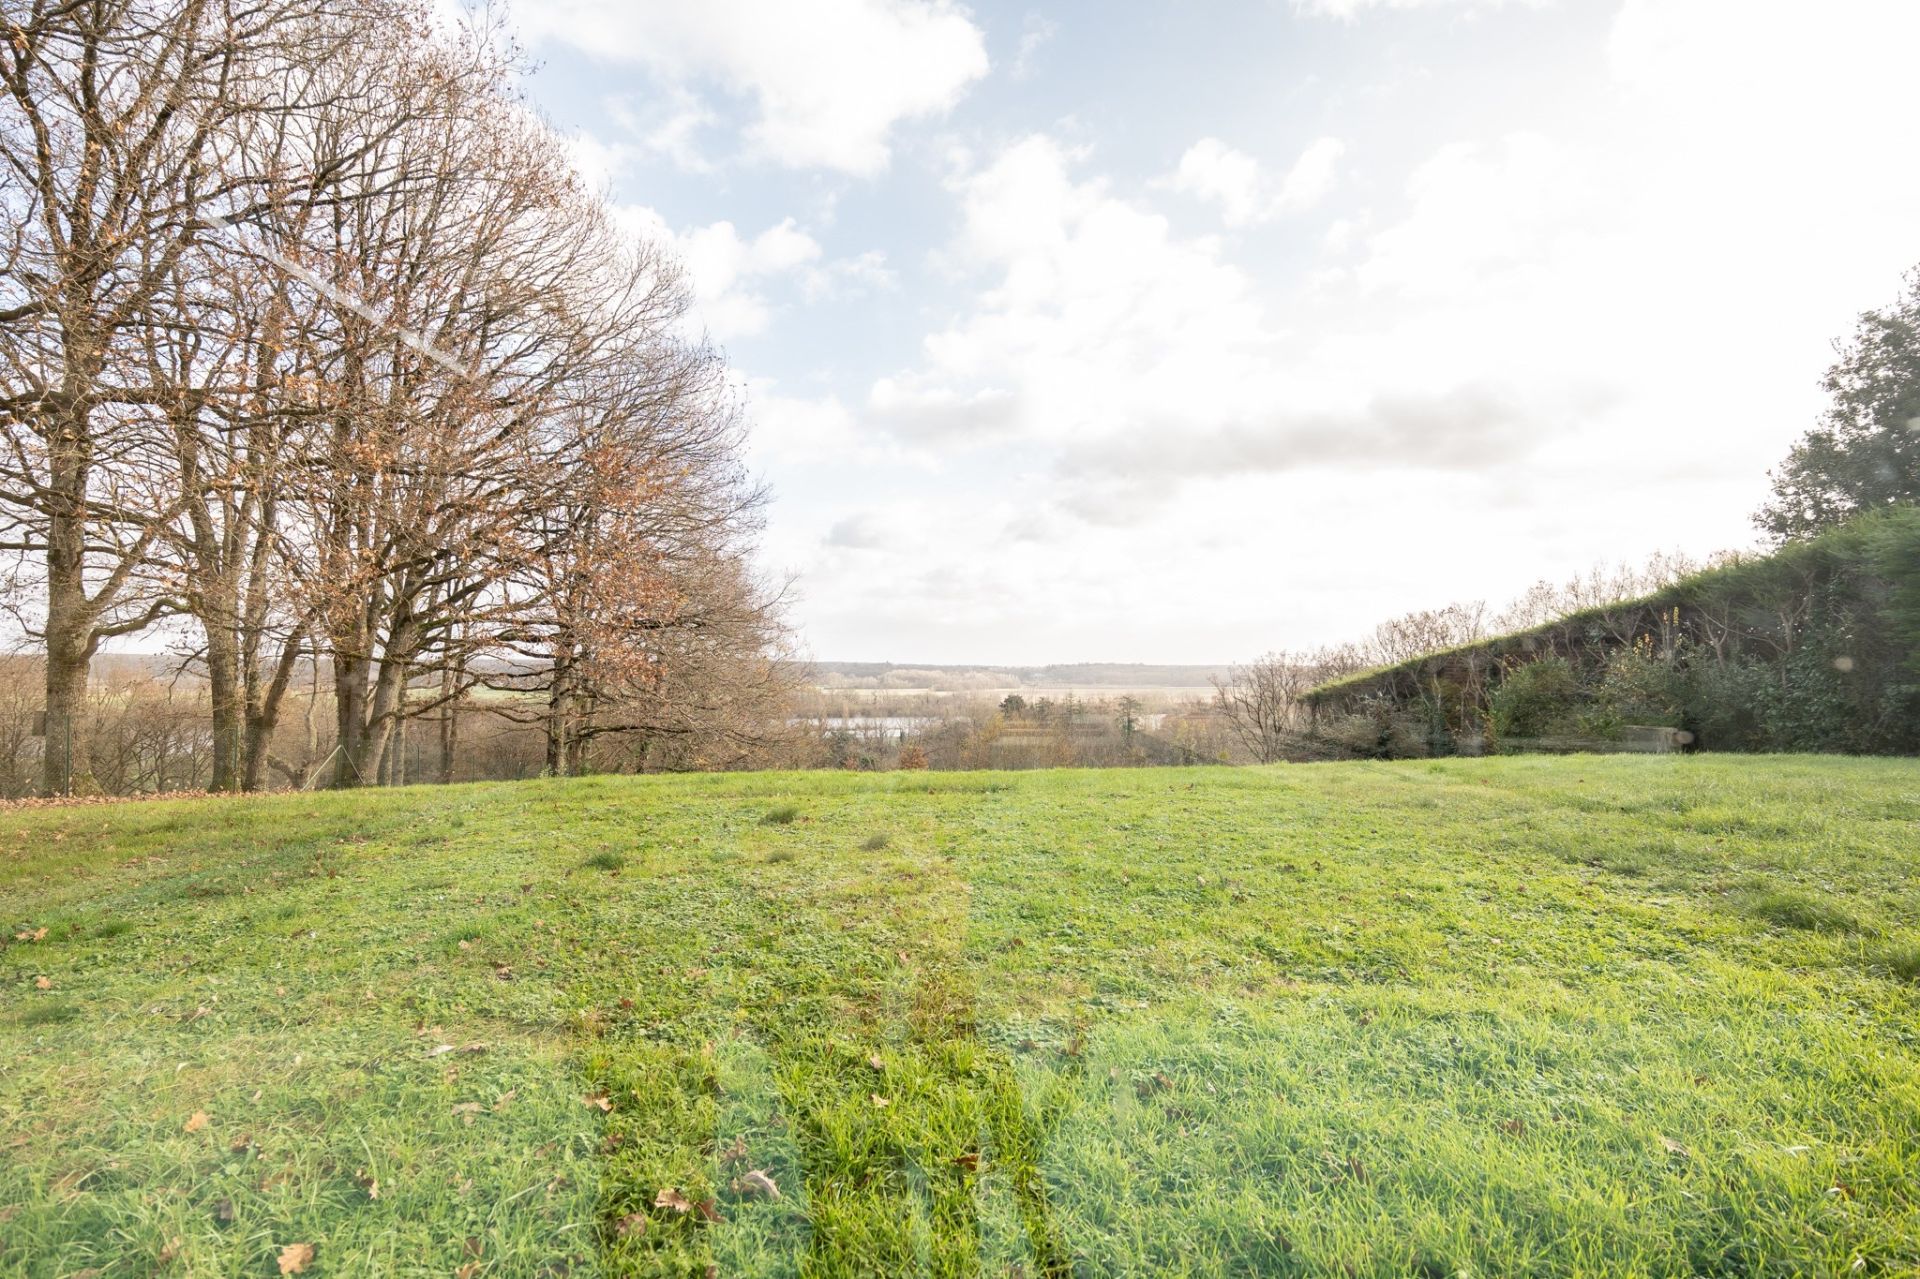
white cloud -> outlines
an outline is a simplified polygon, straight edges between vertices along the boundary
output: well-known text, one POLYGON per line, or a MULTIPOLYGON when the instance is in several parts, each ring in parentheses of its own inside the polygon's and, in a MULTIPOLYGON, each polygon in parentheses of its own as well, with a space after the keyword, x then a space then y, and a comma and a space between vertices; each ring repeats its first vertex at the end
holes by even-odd
POLYGON ((957 447, 1011 437, 1049 457, 1058 499, 1067 511, 1110 524, 1124 508, 1147 514, 1146 491, 1176 487, 1186 478, 1331 466, 1483 466, 1524 453, 1565 423, 1546 396, 1491 375, 1470 386, 1449 369, 1379 367, 1362 379, 1325 375, 1309 357, 1314 349, 1279 323, 1248 275, 1227 259, 1217 238, 1180 238, 1164 219, 1114 194, 1105 180, 1075 176, 1085 157, 1035 135, 956 182, 965 221, 952 255, 987 277, 967 314, 926 338, 920 365, 876 380, 868 398, 870 417, 902 438, 957 447))
MULTIPOLYGON (((1434 118, 1341 121, 1368 171, 1320 195, 1327 230, 1240 239, 1188 234, 1094 169, 1098 153, 1040 135, 997 150, 970 133, 948 169, 959 225, 940 255, 967 296, 941 310, 917 354, 846 382, 823 376, 812 398, 770 404, 755 444, 812 441, 781 483, 777 544, 809 571, 807 624, 822 655, 1018 661, 1104 656, 1205 660, 1340 638, 1404 608, 1507 594, 1530 579, 1677 544, 1697 553, 1743 541, 1769 465, 1813 418, 1828 340, 1894 291, 1901 270, 1919 257, 1920 170, 1910 164, 1910 50, 1920 46, 1920 7, 1858 0, 1621 0, 1605 43, 1566 41, 1524 77, 1498 64, 1440 71, 1486 78, 1485 98, 1451 96, 1434 118)), ((1243 158, 1219 142, 1188 175, 1191 191, 1241 227, 1277 217, 1293 171, 1302 204, 1341 160, 1243 158)), ((1316 13, 1408 6, 1322 0, 1316 13)))
POLYGON ((781 288, 792 288, 807 302, 894 287, 895 280, 880 251, 868 251, 850 258, 827 260, 818 240, 789 217, 748 237, 727 219, 676 233, 655 210, 641 206, 621 206, 615 211, 632 232, 667 246, 687 269, 701 323, 718 342, 765 333, 780 307, 768 294, 781 288))
POLYGON ((1457 10, 1472 13, 1495 9, 1509 4, 1536 7, 1547 0, 1293 0, 1296 12, 1312 16, 1351 20, 1370 10, 1412 11, 1417 10, 1457 10))
POLYGON ((1285 176, 1275 201, 1276 209, 1285 212, 1303 211, 1315 206, 1331 192, 1337 180, 1337 166, 1346 149, 1344 143, 1335 138, 1323 137, 1316 140, 1305 149, 1285 176))
POLYGON ((1219 205, 1223 222, 1231 228, 1267 221, 1282 214, 1302 212, 1320 203, 1331 191, 1337 179, 1337 166, 1346 149, 1340 140, 1328 137, 1317 139, 1303 151, 1275 190, 1257 159, 1209 136, 1193 144, 1183 155, 1174 173, 1155 184, 1219 205))
MULTIPOLYGON (((691 80, 705 79, 755 103, 758 115, 745 129, 750 154, 787 167, 824 167, 867 176, 887 166, 890 134, 901 121, 946 113, 989 68, 982 34, 962 9, 946 0, 816 0, 806 5, 777 0, 545 0, 521 5, 514 11, 529 39, 568 43, 595 57, 644 65, 668 84, 684 91, 691 80)), ((658 144, 668 145, 704 120, 683 113, 679 123, 670 120, 658 144)))
POLYGON ((697 173, 711 172, 715 166, 702 149, 700 134, 720 123, 719 115, 694 92, 681 85, 671 85, 639 102, 627 94, 611 98, 605 103, 608 116, 621 126, 633 141, 625 144, 632 153, 664 157, 683 171, 697 173))
POLYGON ((1040 49, 1058 34, 1060 27, 1058 23, 1038 13, 1029 13, 1024 17, 1022 33, 1011 70, 1014 79, 1024 79, 1032 74, 1035 58, 1040 49))

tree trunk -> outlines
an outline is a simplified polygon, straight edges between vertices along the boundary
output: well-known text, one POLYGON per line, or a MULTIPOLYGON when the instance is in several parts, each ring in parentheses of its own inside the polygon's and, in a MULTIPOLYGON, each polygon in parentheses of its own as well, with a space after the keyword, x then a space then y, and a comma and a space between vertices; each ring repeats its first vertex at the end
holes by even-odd
POLYGON ((367 658, 346 656, 336 649, 334 659, 336 730, 336 760, 333 786, 340 788, 348 788, 368 783, 371 779, 364 773, 370 664, 367 658))
POLYGON ((207 644, 207 660, 212 726, 212 773, 209 789, 217 793, 241 789, 245 726, 245 709, 240 687, 239 658, 235 636, 227 625, 211 619, 205 629, 207 644))
POLYGON ((295 632, 286 641, 273 671, 265 686, 250 688, 246 710, 246 736, 243 766, 242 790, 255 791, 261 787, 277 724, 287 691, 305 641, 303 633, 295 632))
POLYGON ((443 670, 441 695, 442 701, 439 725, 439 760, 438 777, 441 784, 449 784, 454 780, 458 727, 458 707, 453 695, 454 681, 452 667, 448 666, 443 670))
POLYGON ((79 468, 60 467, 69 474, 55 485, 69 495, 71 510, 53 515, 48 524, 45 698, 45 748, 42 773, 43 792, 49 796, 71 794, 89 778, 85 715, 92 645, 89 604, 84 583, 84 540, 87 526, 83 502, 74 498, 85 486, 79 468))

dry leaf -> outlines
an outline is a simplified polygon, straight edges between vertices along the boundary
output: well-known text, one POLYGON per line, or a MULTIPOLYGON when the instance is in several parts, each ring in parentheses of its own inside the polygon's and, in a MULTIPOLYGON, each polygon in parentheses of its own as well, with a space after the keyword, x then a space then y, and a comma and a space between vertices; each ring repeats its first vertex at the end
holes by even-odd
POLYGON ((732 1188, 736 1193, 749 1195, 758 1194, 776 1202, 782 1197, 777 1185, 764 1170, 753 1169, 734 1179, 731 1184, 732 1188))
POLYGON ((604 1093, 596 1093, 583 1096, 582 1101, 587 1105, 596 1107, 604 1112, 610 1112, 613 1108, 612 1103, 608 1095, 604 1093))
POLYGON ((869 1067, 878 1072, 883 1072, 885 1069, 885 1064, 882 1058, 877 1054, 873 1054, 868 1060, 869 1067))
POLYGON ((977 1172, 981 1161, 981 1154, 976 1151, 970 1151, 957 1156, 952 1160, 953 1164, 967 1172, 977 1172))
POLYGON ((891 1105, 890 1099, 877 1094, 870 1094, 871 1104, 876 1108, 885 1108, 891 1105))
POLYGON ((157 1263, 161 1265, 168 1265, 177 1259, 185 1244, 181 1237, 175 1236, 161 1249, 157 1257, 157 1263))
POLYGON ((47 937, 48 929, 45 925, 36 930, 24 931, 17 934, 15 940, 26 942, 37 942, 42 941, 47 937))
POLYGON ((517 1088, 510 1090, 498 1097, 491 1110, 497 1113, 503 1110, 514 1101, 517 1096, 517 1088))
POLYGON ((254 1144, 254 1137, 250 1133, 239 1136, 230 1143, 229 1151, 237 1153, 244 1151, 254 1144))
POLYGON ((702 1218, 709 1223, 717 1223, 723 1220, 716 1203, 712 1198, 701 1200, 695 1207, 702 1218))
POLYGON ((616 1224, 616 1234, 622 1238, 633 1237, 644 1234, 649 1220, 643 1212, 632 1212, 620 1218, 616 1224))
POLYGON ((216 1223, 223 1225, 229 1224, 234 1220, 235 1210, 231 1198, 222 1198, 214 1204, 213 1213, 216 1223))
POLYGON ((355 1179, 357 1183, 367 1194, 369 1200, 378 1200, 380 1196, 380 1191, 378 1179, 370 1174, 365 1168, 355 1169, 355 1179))
POLYGON ((480 1269, 481 1263, 477 1261, 470 1261, 457 1268, 455 1272, 455 1279, 473 1279, 480 1269))
POLYGON ((207 1127, 210 1121, 209 1115, 203 1111, 195 1111, 184 1124, 184 1131, 190 1133, 198 1132, 207 1127))
POLYGON ((731 1165, 745 1162, 748 1154, 747 1147, 744 1136, 736 1136, 728 1146, 721 1149, 718 1153, 718 1157, 723 1164, 731 1165))
POLYGON ((1502 1122, 1500 1126, 1507 1133, 1516 1137, 1525 1135, 1527 1125, 1523 1118, 1516 1117, 1502 1122))
POLYGON ((675 1212, 684 1214, 690 1210, 692 1205, 678 1189, 669 1187, 659 1191, 656 1197, 655 1206, 667 1208, 675 1212))
POLYGON ((1690 1152, 1685 1145, 1664 1135, 1660 1135, 1659 1140, 1664 1150, 1669 1154, 1684 1157, 1689 1156, 1690 1152))
POLYGON ((49 977, 43 975, 35 977, 35 985, 38 990, 48 990, 52 988, 52 983, 49 977))
POLYGON ((465 1124, 469 1126, 474 1122, 474 1115, 484 1110, 482 1103, 476 1102, 465 1102, 457 1104, 452 1107, 452 1113, 463 1118, 465 1124))
POLYGON ((313 1244, 301 1242, 287 1245, 281 1249, 278 1258, 279 1273, 284 1276, 303 1272, 314 1259, 315 1251, 313 1244))

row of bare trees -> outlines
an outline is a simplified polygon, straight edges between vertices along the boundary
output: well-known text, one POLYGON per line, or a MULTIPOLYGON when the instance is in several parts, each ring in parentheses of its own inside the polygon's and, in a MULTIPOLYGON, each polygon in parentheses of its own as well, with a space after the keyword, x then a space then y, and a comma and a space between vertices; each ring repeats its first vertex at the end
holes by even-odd
POLYGON ((1703 563, 1680 553, 1657 552, 1641 564, 1597 565, 1560 583, 1539 579, 1504 610, 1494 611, 1482 600, 1411 612, 1381 622, 1364 639, 1301 652, 1273 651, 1215 681, 1214 707, 1228 722, 1246 753, 1261 764, 1288 758, 1309 726, 1306 693, 1326 682, 1368 669, 1396 666, 1424 656, 1473 645, 1497 635, 1532 629, 1566 616, 1600 610, 1650 594, 1709 567, 1731 562, 1731 556, 1717 556, 1703 563))
POLYGON ((445 29, 415 0, 7 0, 0 56, 0 517, 17 629, 44 652, 46 740, 42 785, 51 793, 87 784, 83 716, 90 666, 104 643, 149 630, 185 643, 209 690, 213 790, 266 785, 275 726, 298 669, 330 671, 335 734, 330 781, 348 786, 380 779, 399 724, 479 694, 547 727, 553 771, 585 767, 591 743, 609 734, 674 743, 680 759, 721 763, 755 732, 781 677, 778 594, 746 567, 764 498, 741 467, 742 417, 719 355, 688 332, 689 291, 674 260, 628 233, 571 168, 564 143, 513 94, 513 51, 495 28, 445 29))

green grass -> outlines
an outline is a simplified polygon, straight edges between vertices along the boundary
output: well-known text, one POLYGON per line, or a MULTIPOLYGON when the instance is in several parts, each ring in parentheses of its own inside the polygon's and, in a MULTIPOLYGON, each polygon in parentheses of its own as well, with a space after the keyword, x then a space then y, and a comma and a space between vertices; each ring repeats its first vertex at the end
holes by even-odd
POLYGON ((0 815, 0 1276, 272 1275, 287 1244, 314 1245, 309 1275, 855 1275, 1911 1275, 1920 1271, 1920 896, 1913 877, 1920 766, 1908 761, 1701 756, 1488 760, 1211 770, 972 774, 770 774, 572 781, 56 809, 0 815))

